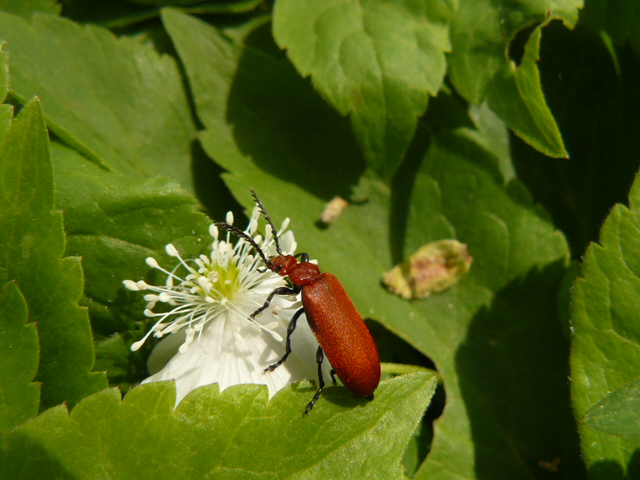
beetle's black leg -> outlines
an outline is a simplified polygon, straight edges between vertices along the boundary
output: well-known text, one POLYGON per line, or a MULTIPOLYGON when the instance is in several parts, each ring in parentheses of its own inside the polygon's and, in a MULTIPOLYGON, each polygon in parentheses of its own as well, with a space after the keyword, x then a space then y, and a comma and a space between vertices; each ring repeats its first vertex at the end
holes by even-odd
POLYGON ((300 262, 302 263, 306 263, 309 262, 310 258, 308 254, 308 253, 303 252, 295 255, 294 254, 294 258, 300 258, 300 262))
POLYGON ((322 370, 322 364, 324 360, 324 353, 322 347, 319 346, 317 352, 316 359, 318 366, 319 387, 311 402, 309 402, 306 408, 305 414, 308 414, 312 409, 319 398, 323 389, 325 385, 322 370))
POLYGON ((335 374, 336 374, 335 369, 332 368, 330 371, 330 374, 334 385, 337 385, 336 377, 335 374))
POLYGON ((294 288, 284 287, 280 287, 271 292, 267 298, 264 304, 250 315, 250 318, 254 319, 257 315, 267 308, 269 307, 270 303, 275 295, 296 295, 301 292, 301 287, 297 286, 292 287, 294 288))
POLYGON ((304 308, 300 308, 294 315, 289 323, 287 330, 286 345, 286 351, 283 357, 275 363, 268 366, 264 371, 272 371, 286 361, 286 360, 292 351, 291 344, 291 336, 294 331, 296 327, 296 323, 298 319, 304 312, 304 308))

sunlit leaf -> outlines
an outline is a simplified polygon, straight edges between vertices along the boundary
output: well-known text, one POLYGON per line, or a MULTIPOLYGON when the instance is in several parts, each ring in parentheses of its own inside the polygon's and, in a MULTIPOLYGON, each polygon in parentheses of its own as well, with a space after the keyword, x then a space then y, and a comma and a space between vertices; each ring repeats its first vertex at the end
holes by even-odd
POLYGON ((139 178, 147 178, 162 175, 174 177, 186 188, 192 188, 191 144, 195 131, 177 67, 172 58, 160 55, 151 48, 128 38, 117 39, 110 31, 94 26, 82 26, 66 19, 47 15, 36 14, 30 23, 14 15, 0 14, 0 38, 7 41, 6 49, 11 55, 12 89, 14 94, 23 101, 34 95, 40 96, 45 109, 49 126, 56 135, 94 160, 120 173, 139 178))
POLYGON ((0 337, 0 432, 5 435, 17 426, 36 415, 38 411, 40 396, 40 385, 32 381, 37 371, 39 354, 36 327, 33 323, 26 324, 27 316, 27 306, 23 296, 14 282, 6 283, 0 294, 0 329, 2 333, 0 337))
POLYGON ((274 36, 281 48, 286 49, 292 62, 303 76, 309 76, 319 93, 344 116, 349 115, 352 127, 369 166, 383 177, 390 178, 401 162, 416 129, 417 119, 425 110, 429 96, 437 93, 443 81, 445 70, 445 53, 450 50, 449 35, 449 22, 452 15, 452 5, 446 1, 422 1, 404 0, 396 2, 387 2, 376 0, 340 0, 322 1, 279 0, 276 4, 274 15, 274 36))
POLYGON ((104 374, 91 372, 94 360, 94 350, 87 312, 78 306, 84 285, 80 259, 71 257, 62 258, 65 248, 65 239, 61 212, 54 210, 53 176, 49 152, 49 140, 39 100, 32 100, 20 113, 11 126, 0 149, 0 202, 3 206, 0 215, 0 282, 15 281, 25 298, 30 321, 37 325, 40 345, 40 360, 36 379, 42 383, 42 402, 46 407, 65 402, 73 404, 85 396, 106 387, 104 374))
POLYGON ((284 390, 269 402, 266 388, 246 385, 231 388, 220 394, 216 385, 201 388, 191 394, 174 411, 175 389, 171 383, 156 383, 135 388, 121 401, 119 392, 114 390, 99 393, 80 403, 69 415, 64 407, 53 408, 14 432, 5 443, 5 469, 3 478, 59 478, 55 472, 63 471, 72 478, 92 479, 111 478, 195 479, 210 478, 326 478, 351 480, 357 478, 396 479, 401 472, 400 462, 405 447, 435 388, 435 379, 431 374, 415 373, 384 382, 376 392, 376 400, 354 399, 344 388, 328 388, 310 415, 302 415, 304 407, 313 389, 306 386, 284 390))
MULTIPOLYGON (((637 176, 629 196, 630 209, 620 204, 614 207, 601 230, 600 243, 591 245, 586 253, 581 277, 575 283, 572 325, 574 331, 571 356, 572 398, 576 416, 581 421, 580 430, 583 454, 592 478, 624 478, 624 472, 634 468, 632 460, 640 446, 640 436, 622 437, 610 431, 590 428, 585 418, 614 391, 637 379, 638 373, 637 366, 640 362, 640 301, 640 183, 637 176)), ((613 416, 624 422, 619 410, 613 416)))

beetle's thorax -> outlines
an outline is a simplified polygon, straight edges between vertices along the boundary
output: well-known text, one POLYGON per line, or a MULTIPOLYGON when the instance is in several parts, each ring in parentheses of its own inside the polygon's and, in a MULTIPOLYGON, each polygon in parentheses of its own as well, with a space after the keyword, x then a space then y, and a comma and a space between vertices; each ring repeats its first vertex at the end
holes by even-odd
POLYGON ((299 263, 297 259, 290 255, 279 255, 270 260, 272 264, 269 268, 273 271, 283 276, 288 276, 292 284, 302 286, 313 283, 320 277, 321 273, 319 268, 317 265, 307 262, 299 263))

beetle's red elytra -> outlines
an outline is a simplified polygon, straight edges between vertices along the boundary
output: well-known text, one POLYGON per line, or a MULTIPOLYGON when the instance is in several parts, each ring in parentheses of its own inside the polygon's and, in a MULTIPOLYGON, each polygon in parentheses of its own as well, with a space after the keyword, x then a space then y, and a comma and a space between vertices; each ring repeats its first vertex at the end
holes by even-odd
POLYGON ((334 372, 348 390, 356 395, 373 399, 373 394, 379 383, 381 375, 380 361, 376 345, 368 329, 340 281, 331 273, 322 273, 317 265, 310 263, 308 254, 284 255, 280 247, 277 232, 270 217, 253 189, 252 194, 260 211, 272 230, 278 255, 269 259, 252 238, 244 232, 226 223, 215 223, 217 227, 230 232, 248 241, 260 256, 269 270, 288 278, 292 287, 281 287, 274 290, 267 298, 264 304, 250 315, 253 318, 269 307, 271 301, 275 295, 289 295, 301 293, 303 307, 295 313, 288 326, 285 353, 279 361, 267 367, 264 371, 272 371, 286 361, 291 351, 291 336, 296 327, 296 322, 304 312, 308 322, 320 345, 316 354, 319 382, 317 392, 307 406, 305 413, 309 413, 319 398, 325 384, 322 371, 322 365, 325 354, 333 367, 331 374, 333 379, 334 372))
POLYGON ((349 390, 359 396, 370 397, 379 384, 381 372, 377 348, 369 331, 342 285, 336 277, 329 273, 322 273, 316 281, 302 288, 302 300, 309 325, 317 338, 338 377, 349 390))

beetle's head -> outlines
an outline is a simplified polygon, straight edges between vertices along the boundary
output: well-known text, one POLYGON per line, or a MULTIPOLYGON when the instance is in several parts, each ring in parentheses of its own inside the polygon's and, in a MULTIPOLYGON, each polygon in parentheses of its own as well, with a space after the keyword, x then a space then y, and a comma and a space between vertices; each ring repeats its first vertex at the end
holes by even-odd
POLYGON ((289 275, 292 269, 298 264, 298 260, 294 257, 290 255, 278 255, 278 256, 271 258, 269 268, 273 271, 283 276, 289 275))

